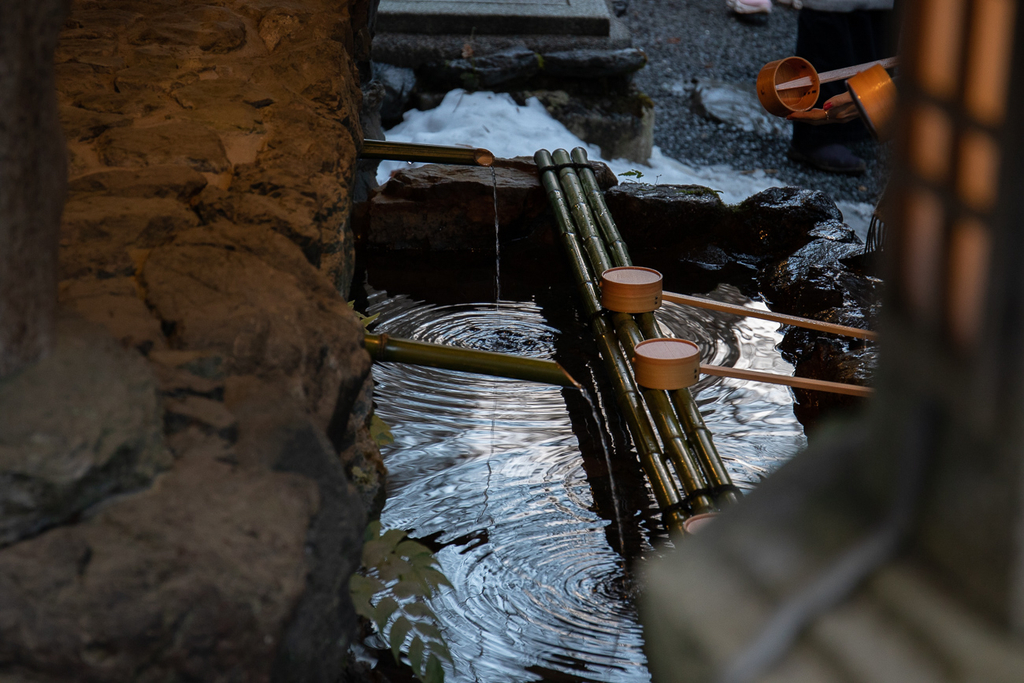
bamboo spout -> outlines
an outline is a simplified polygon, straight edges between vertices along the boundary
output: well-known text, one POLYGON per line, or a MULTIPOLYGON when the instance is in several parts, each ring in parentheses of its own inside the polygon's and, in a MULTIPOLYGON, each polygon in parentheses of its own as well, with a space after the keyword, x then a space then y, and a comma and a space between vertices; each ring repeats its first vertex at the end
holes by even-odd
POLYGON ((556 362, 507 354, 454 347, 390 337, 386 334, 365 334, 364 346, 373 359, 380 361, 406 363, 417 365, 532 381, 559 386, 580 388, 579 384, 556 362))
POLYGON ((491 152, 485 149, 464 147, 384 141, 367 139, 363 141, 363 147, 358 157, 365 159, 391 160, 461 165, 472 165, 488 167, 492 165, 495 157, 491 152))

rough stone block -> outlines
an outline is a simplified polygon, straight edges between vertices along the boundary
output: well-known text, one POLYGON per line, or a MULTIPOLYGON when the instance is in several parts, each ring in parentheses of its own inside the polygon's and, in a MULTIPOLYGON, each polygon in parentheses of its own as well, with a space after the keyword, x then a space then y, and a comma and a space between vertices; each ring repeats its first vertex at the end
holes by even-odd
POLYGON ((182 233, 172 243, 153 249, 140 274, 150 303, 165 325, 173 329, 172 339, 178 349, 214 351, 223 356, 226 374, 250 374, 287 383, 291 397, 299 397, 324 428, 337 408, 340 387, 352 382, 356 392, 369 370, 369 358, 362 348, 362 327, 328 281, 307 261, 297 246, 271 229, 259 226, 219 224, 182 233))
POLYGON ((180 45, 190 47, 194 46, 206 52, 217 53, 227 53, 239 48, 245 43, 246 33, 244 24, 238 16, 226 8, 210 6, 195 6, 149 16, 145 24, 133 30, 127 38, 132 45, 161 44, 180 45))
POLYGON ((136 269, 135 257, 140 256, 139 251, 154 247, 170 240, 175 234, 198 224, 198 217, 182 203, 172 199, 134 199, 129 202, 115 196, 85 196, 71 199, 66 205, 61 234, 61 254, 60 265, 62 279, 76 278, 88 274, 107 276, 116 275, 133 275, 136 269))
POLYGON ((170 198, 186 202, 199 193, 207 184, 207 179, 201 174, 188 166, 163 165, 146 167, 135 169, 113 169, 100 171, 72 179, 69 184, 69 192, 79 194, 90 194, 140 198, 170 198))
POLYGON ((200 457, 186 457, 149 490, 115 502, 84 523, 60 528, 0 551, 0 660, 7 666, 22 666, 67 680, 78 677, 100 680, 150 680, 267 681, 293 613, 307 587, 307 530, 319 506, 316 483, 301 475, 269 472, 266 468, 242 469, 200 457))
POLYGON ((87 321, 103 325, 125 348, 135 348, 145 353, 166 348, 166 342, 160 328, 160 322, 148 309, 133 279, 126 277, 102 278, 85 277, 81 279, 62 282, 60 288, 60 302, 72 308, 87 321))
POLYGON ((0 383, 0 546, 10 544, 67 521, 110 496, 149 485, 157 473, 170 465, 170 457, 163 444, 161 414, 154 377, 146 362, 136 352, 123 350, 105 331, 73 318, 59 322, 56 347, 51 356, 0 383))
POLYGON ((186 165, 200 172, 222 173, 230 168, 222 142, 216 134, 202 125, 190 123, 169 123, 147 128, 126 128, 107 131, 97 139, 96 148, 100 158, 107 166, 122 167, 138 167, 162 164, 186 165))

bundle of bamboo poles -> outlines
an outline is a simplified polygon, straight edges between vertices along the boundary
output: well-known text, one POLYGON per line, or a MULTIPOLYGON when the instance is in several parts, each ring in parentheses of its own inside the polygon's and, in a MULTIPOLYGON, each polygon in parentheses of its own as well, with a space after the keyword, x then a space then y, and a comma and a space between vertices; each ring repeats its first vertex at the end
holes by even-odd
POLYGON ((542 182, 554 210, 562 244, 568 256, 582 301, 618 402, 668 528, 682 532, 687 518, 711 513, 740 498, 688 389, 665 391, 638 386, 629 361, 641 340, 664 337, 653 315, 603 312, 599 284, 600 274, 612 267, 633 265, 626 247, 608 210, 584 150, 579 147, 572 152, 539 150, 534 157, 542 182))

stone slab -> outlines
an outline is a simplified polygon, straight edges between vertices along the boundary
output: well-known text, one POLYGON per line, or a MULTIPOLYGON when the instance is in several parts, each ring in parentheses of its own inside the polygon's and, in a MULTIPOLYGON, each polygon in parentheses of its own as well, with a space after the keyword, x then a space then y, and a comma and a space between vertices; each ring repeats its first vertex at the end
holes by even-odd
POLYGON ((556 34, 514 34, 502 35, 458 34, 444 34, 432 35, 420 33, 378 32, 374 37, 372 49, 372 61, 415 69, 425 64, 441 62, 462 58, 462 54, 468 42, 472 47, 476 57, 485 56, 515 47, 524 47, 540 54, 578 49, 614 50, 632 47, 632 39, 629 30, 621 19, 612 16, 609 34, 604 36, 556 34))
POLYGON ((556 34, 609 36, 611 17, 605 0, 381 0, 377 17, 377 31, 391 33, 500 35, 517 34, 556 34))

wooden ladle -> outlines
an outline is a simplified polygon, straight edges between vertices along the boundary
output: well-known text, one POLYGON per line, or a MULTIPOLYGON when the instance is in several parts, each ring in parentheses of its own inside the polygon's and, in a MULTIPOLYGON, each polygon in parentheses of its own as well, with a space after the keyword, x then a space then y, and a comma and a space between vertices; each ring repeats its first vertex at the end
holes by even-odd
POLYGON ((759 73, 757 81, 757 92, 759 100, 765 109, 776 116, 785 117, 794 112, 808 111, 816 104, 822 84, 847 79, 847 85, 856 106, 870 131, 877 137, 884 137, 890 127, 895 101, 895 86, 885 70, 897 66, 898 58, 893 57, 826 72, 818 74, 810 63, 800 57, 790 57, 767 63, 759 73))

